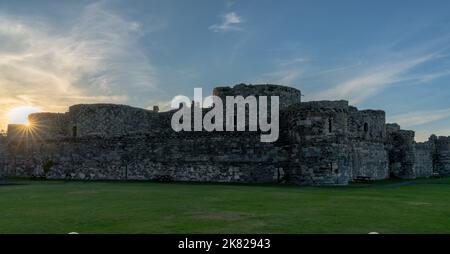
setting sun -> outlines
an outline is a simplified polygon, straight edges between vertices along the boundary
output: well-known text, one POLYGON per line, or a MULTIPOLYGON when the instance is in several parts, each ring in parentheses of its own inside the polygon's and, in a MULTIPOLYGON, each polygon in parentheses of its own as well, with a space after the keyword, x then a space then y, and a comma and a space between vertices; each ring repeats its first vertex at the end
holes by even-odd
POLYGON ((40 108, 31 106, 23 106, 21 107, 16 107, 9 111, 8 116, 8 120, 10 124, 24 124, 29 125, 28 119, 28 115, 32 113, 40 112, 42 111, 40 108))

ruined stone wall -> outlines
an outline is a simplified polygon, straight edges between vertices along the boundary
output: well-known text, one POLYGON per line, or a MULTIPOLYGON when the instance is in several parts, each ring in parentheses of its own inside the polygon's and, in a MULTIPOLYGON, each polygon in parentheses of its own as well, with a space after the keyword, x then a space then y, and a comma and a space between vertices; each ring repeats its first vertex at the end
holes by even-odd
POLYGON ((2 135, 0 135, 0 182, 6 176, 7 162, 7 140, 6 136, 2 135))
POLYGON ((7 134, 7 139, 10 140, 21 140, 23 137, 27 132, 27 126, 24 124, 10 124, 8 125, 7 134))
MULTIPOLYGON (((175 111, 159 112, 122 105, 104 104, 74 105, 64 114, 38 113, 29 116, 32 128, 22 125, 9 125, 7 141, 0 143, 0 170, 4 160, 4 172, 14 176, 42 175, 46 170, 48 178, 63 179, 158 180, 161 176, 176 181, 195 181, 261 183, 284 180, 291 183, 313 185, 344 185, 359 177, 369 177, 375 180, 396 177, 404 178, 427 177, 436 172, 442 175, 450 175, 450 137, 433 138, 424 143, 414 143, 414 131, 401 130, 398 124, 385 124, 385 112, 380 110, 359 110, 355 107, 349 106, 347 101, 325 101, 301 102, 301 93, 297 89, 274 85, 240 85, 232 87, 217 87, 212 93, 222 98, 239 95, 280 96, 280 137, 276 143, 261 143, 259 132, 174 132, 171 127, 171 117, 175 111)), ((202 109, 203 115, 211 109, 202 109)))
POLYGON ((42 139, 49 139, 62 138, 66 137, 70 135, 70 130, 69 123, 70 125, 69 117, 68 113, 33 113, 28 116, 29 123, 34 127, 28 131, 33 131, 33 135, 42 139))
POLYGON ((160 116, 157 112, 123 105, 105 104, 91 104, 83 105, 74 105, 69 108, 68 116, 70 121, 70 128, 72 131, 72 136, 82 137, 86 136, 115 137, 148 133, 158 132, 163 129, 167 129, 168 126, 160 126, 160 116))
POLYGON ((380 110, 358 110, 352 106, 349 111, 348 126, 349 133, 349 137, 356 140, 360 140, 378 142, 384 142, 386 138, 386 129, 385 125, 386 121, 385 112, 380 110))
POLYGON ((286 174, 291 182, 302 184, 322 185, 333 184, 347 184, 349 180, 349 171, 348 148, 346 140, 348 105, 346 101, 325 101, 321 102, 311 102, 293 105, 289 108, 288 123, 288 130, 291 144, 290 165, 286 174))
POLYGON ((359 177, 369 177, 374 180, 378 180, 385 179, 389 178, 389 161, 388 154, 385 148, 385 145, 381 143, 375 143, 363 141, 359 142, 350 143, 349 159, 351 167, 350 170, 350 179, 356 179, 359 177))
POLYGON ((352 179, 356 179, 360 177, 369 177, 374 180, 377 180, 389 178, 389 160, 385 145, 386 137, 386 133, 385 112, 380 110, 359 110, 354 107, 349 107, 348 126, 348 134, 350 150, 349 158, 351 162, 350 174, 352 179))
POLYGON ((385 112, 369 110, 359 111, 355 108, 348 105, 348 101, 317 101, 291 106, 289 110, 288 125, 292 143, 291 166, 289 173, 295 177, 297 182, 309 184, 345 184, 358 177, 369 177, 374 180, 385 179, 389 177, 389 160, 385 145, 385 112), (368 123, 370 127, 364 131, 364 123, 368 123))
POLYGON ((402 130, 395 130, 397 129, 390 125, 387 139, 387 148, 389 153, 390 173, 392 177, 405 178, 410 179, 415 178, 414 168, 415 160, 415 153, 414 138, 415 134, 414 131, 402 130))
POLYGON ((439 138, 435 140, 436 151, 436 155, 435 162, 436 162, 435 169, 436 173, 437 173, 442 176, 450 176, 450 137, 439 137, 439 138))
POLYGON ((159 113, 149 110, 136 108, 124 105, 106 104, 81 104, 70 107, 68 112, 64 113, 34 113, 29 115, 30 126, 19 124, 10 124, 8 127, 8 138, 11 140, 20 139, 31 133, 36 139, 46 140, 61 139, 75 137, 117 137, 144 134, 166 132, 170 127, 170 119, 172 112, 167 112, 159 113))
POLYGON ((389 141, 391 134, 399 132, 401 128, 399 127, 401 126, 396 123, 386 123, 385 127, 386 129, 387 141, 389 141))
POLYGON ((417 177, 428 177, 432 176, 434 167, 433 162, 434 144, 430 142, 426 142, 424 143, 416 143, 414 146, 415 157, 414 170, 414 176, 417 177))
POLYGON ((51 167, 48 173, 48 178, 55 179, 89 179, 98 180, 102 179, 115 180, 133 179, 138 180, 157 180, 161 175, 175 181, 237 182, 246 183, 260 183, 275 182, 281 177, 278 173, 283 172, 284 164, 288 157, 285 151, 273 143, 259 143, 259 135, 255 133, 225 133, 191 133, 175 134, 168 136, 142 136, 114 138, 83 138, 59 140, 48 142, 16 143, 10 150, 8 174, 18 176, 24 176, 41 175, 50 161, 51 167))
POLYGON ((239 95, 245 97, 252 95, 255 96, 279 96, 279 103, 280 109, 287 109, 290 105, 302 102, 301 101, 301 92, 295 88, 283 86, 267 84, 263 85, 252 85, 240 84, 233 87, 216 87, 213 91, 213 95, 220 97, 224 102, 227 96, 237 96, 239 95))
POLYGON ((288 109, 289 117, 288 121, 290 124, 288 127, 290 131, 295 129, 296 135, 300 135, 298 141, 302 143, 314 138, 323 138, 323 137, 335 139, 336 138, 342 138, 347 135, 348 127, 348 101, 313 101, 293 105, 288 109))

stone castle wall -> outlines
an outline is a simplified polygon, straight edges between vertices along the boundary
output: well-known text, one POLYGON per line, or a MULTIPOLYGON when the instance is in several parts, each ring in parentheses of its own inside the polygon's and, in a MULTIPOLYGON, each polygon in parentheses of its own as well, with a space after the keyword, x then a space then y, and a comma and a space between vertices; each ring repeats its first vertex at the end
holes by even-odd
POLYGON ((216 87, 213 91, 213 95, 220 97, 224 101, 226 100, 226 96, 241 96, 245 97, 250 96, 279 96, 279 105, 280 109, 287 109, 290 105, 302 102, 301 101, 301 92, 294 88, 283 86, 266 84, 268 85, 250 85, 240 84, 233 87, 216 87))
POLYGON ((76 128, 77 136, 82 137, 87 136, 110 137, 118 137, 152 132, 161 129, 159 118, 159 114, 153 111, 121 105, 101 104, 94 104, 90 105, 77 105, 69 107, 69 120, 73 128, 76 128))
POLYGON ((345 138, 347 127, 347 117, 348 103, 345 101, 334 102, 328 101, 322 102, 309 102, 292 105, 288 111, 288 124, 289 140, 291 147, 290 164, 286 174, 290 177, 290 181, 300 184, 310 184, 314 185, 329 184, 347 184, 349 180, 348 172, 349 162, 345 158, 348 153, 345 138))
POLYGON ((385 148, 384 144, 379 143, 361 142, 355 142, 350 145, 351 149, 349 154, 350 166, 350 179, 356 179, 361 176, 368 177, 374 180, 378 180, 385 179, 389 178, 389 161, 388 154, 385 148))
POLYGON ((295 177, 299 183, 320 184, 327 182, 333 182, 337 184, 345 184, 359 177, 369 177, 375 180, 389 178, 388 156, 384 145, 385 129, 385 113, 381 111, 359 111, 354 107, 349 106, 347 101, 321 101, 302 103, 291 107, 288 121, 293 149, 290 169, 293 175, 299 175, 295 177))
POLYGON ((415 178, 414 168, 415 160, 415 152, 414 139, 415 133, 412 131, 402 130, 398 130, 400 131, 388 132, 387 147, 389 153, 390 171, 391 176, 401 178, 415 178))
POLYGON ((7 141, 6 136, 0 135, 0 182, 7 174, 7 152, 8 154, 7 147, 7 141))
MULTIPOLYGON (((62 138, 66 137, 70 135, 70 120, 67 113, 35 113, 29 115, 29 122, 35 126, 33 129, 34 133, 34 136, 38 137, 41 139, 49 139, 62 138)), ((9 131, 8 134, 9 137, 9 131)))
POLYGON ((354 107, 350 107, 348 124, 349 128, 349 137, 358 140, 362 140, 380 143, 384 142, 386 138, 386 121, 385 112, 380 110, 358 110, 354 107))
POLYGON ((435 150, 434 144, 430 142, 425 142, 427 143, 419 143, 414 145, 414 150, 415 154, 414 155, 415 159, 414 164, 414 177, 428 177, 432 175, 433 175, 434 165, 433 159, 433 155, 435 150))
POLYGON ((21 142, 13 145, 15 149, 10 151, 13 159, 8 168, 8 174, 18 176, 40 175, 48 161, 52 164, 47 177, 53 179, 129 180, 156 180, 160 177, 164 176, 176 181, 199 181, 222 182, 259 183, 273 182, 278 179, 278 171, 287 159, 287 153, 273 143, 260 143, 258 134, 250 133, 197 133, 193 132, 175 134, 168 136, 163 135, 105 138, 82 138, 58 140, 47 142, 21 142))
MULTIPOLYGON (((405 178, 428 177, 434 174, 450 175, 450 138, 435 137, 424 143, 414 143, 414 131, 403 130, 396 124, 386 124, 385 112, 380 110, 361 110, 349 105, 347 101, 323 101, 301 102, 301 92, 293 88, 274 85, 239 85, 232 87, 219 87, 214 89, 213 94, 221 97, 241 95, 269 96, 280 95, 280 139, 273 143, 261 143, 259 132, 176 132, 171 129, 170 122, 174 111, 163 112, 141 109, 123 105, 105 104, 74 105, 65 113, 36 113, 29 116, 32 128, 21 125, 9 125, 7 140, 0 144, 0 168, 3 159, 3 172, 12 176, 25 176, 42 175, 46 170, 48 178, 59 179, 124 180, 128 179, 147 180, 170 179, 176 181, 189 181, 262 183, 283 181, 297 184, 312 185, 344 185, 362 177, 378 180, 393 177, 405 178)), ((210 109, 203 109, 204 115, 210 109)))
POLYGON ((443 175, 450 175, 450 137, 440 137, 435 140, 436 152, 436 163, 435 170, 438 174, 443 175))

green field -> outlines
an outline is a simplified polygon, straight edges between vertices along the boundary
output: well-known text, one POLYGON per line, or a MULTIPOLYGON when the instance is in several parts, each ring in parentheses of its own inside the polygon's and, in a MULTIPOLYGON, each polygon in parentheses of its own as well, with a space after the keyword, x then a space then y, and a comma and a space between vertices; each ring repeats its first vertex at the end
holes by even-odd
POLYGON ((180 183, 124 182, 85 182, 10 180, 11 185, 0 186, 0 233, 66 233, 74 231, 81 233, 365 233, 375 231, 381 233, 450 233, 450 177, 441 179, 422 179, 410 181, 384 181, 373 184, 352 185, 347 187, 302 187, 282 185, 236 185, 180 183))

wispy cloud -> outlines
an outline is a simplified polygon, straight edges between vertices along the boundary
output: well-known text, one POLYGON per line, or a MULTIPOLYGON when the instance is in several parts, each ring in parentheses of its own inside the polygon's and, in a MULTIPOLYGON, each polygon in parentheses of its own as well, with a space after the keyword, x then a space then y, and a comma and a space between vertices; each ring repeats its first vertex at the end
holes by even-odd
POLYGON ((320 99, 343 98, 347 99, 354 104, 360 103, 370 97, 375 95, 390 85, 409 80, 428 81, 445 74, 441 73, 435 73, 432 77, 428 74, 424 75, 413 75, 408 72, 421 65, 441 57, 441 55, 437 53, 428 53, 415 57, 403 58, 399 59, 382 61, 382 62, 361 72, 352 78, 339 83, 335 86, 329 89, 322 91, 315 95, 313 99, 320 99))
POLYGON ((257 80, 257 83, 270 83, 284 85, 293 85, 294 81, 300 78, 303 73, 303 69, 296 68, 294 69, 290 69, 274 71, 263 75, 265 79, 261 79, 257 80))
POLYGON ((295 58, 286 59, 282 59, 278 60, 278 64, 281 66, 297 65, 298 64, 304 63, 309 61, 308 59, 300 57, 293 57, 295 58))
POLYGON ((450 75, 450 68, 449 70, 447 66, 447 69, 444 69, 442 70, 420 75, 411 76, 411 80, 417 80, 424 83, 429 82, 436 79, 450 75))
POLYGON ((71 26, 62 28, 48 22, 44 19, 40 20, 0 13, 0 87, 2 91, 0 95, 0 124, 5 125, 7 111, 14 107, 26 105, 37 106, 45 110, 64 111, 69 104, 105 101, 123 103, 128 102, 130 91, 135 90, 139 92, 150 91, 157 86, 156 71, 148 59, 138 47, 137 41, 141 35, 142 27, 140 23, 128 20, 108 10, 103 2, 96 2, 86 6, 79 16, 74 20, 71 26))
POLYGON ((229 12, 221 17, 222 21, 221 23, 210 26, 209 29, 215 32, 222 32, 235 31, 239 31, 243 29, 240 25, 245 21, 241 17, 234 12, 229 12))
POLYGON ((393 116, 389 118, 389 121, 398 123, 402 126, 409 128, 410 127, 422 125, 450 118, 450 109, 440 109, 438 110, 424 111, 412 112, 393 116))
POLYGON ((450 129, 446 128, 437 128, 429 127, 434 123, 440 121, 444 121, 450 119, 450 107, 445 109, 429 110, 425 111, 407 112, 409 113, 395 115, 388 118, 388 122, 394 122, 399 124, 405 129, 414 129, 419 128, 420 130, 416 132, 416 141, 421 142, 428 140, 431 134, 442 135, 446 136, 450 133, 450 129))

